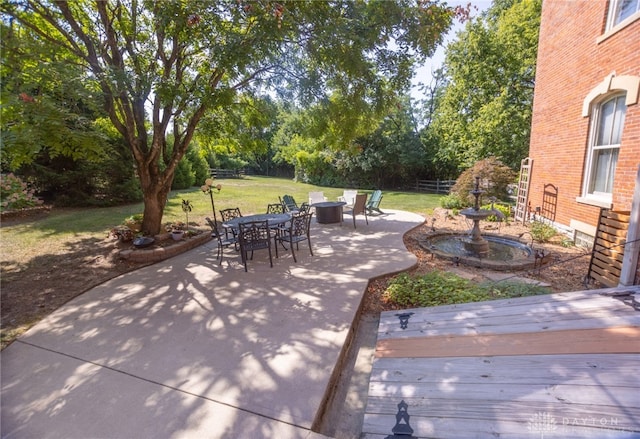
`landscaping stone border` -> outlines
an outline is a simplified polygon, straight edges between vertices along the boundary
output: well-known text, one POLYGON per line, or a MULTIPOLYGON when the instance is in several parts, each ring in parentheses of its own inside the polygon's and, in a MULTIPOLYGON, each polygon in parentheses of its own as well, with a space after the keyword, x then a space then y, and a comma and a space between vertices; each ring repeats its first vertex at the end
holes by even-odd
MULTIPOLYGON (((166 247, 154 247, 138 249, 125 249, 120 252, 120 257, 132 262, 147 263, 151 263, 161 261, 177 255, 210 241, 212 237, 210 233, 203 232, 199 234, 182 240, 166 247)), ((158 242, 168 239, 172 239, 161 235, 154 237, 158 242)))

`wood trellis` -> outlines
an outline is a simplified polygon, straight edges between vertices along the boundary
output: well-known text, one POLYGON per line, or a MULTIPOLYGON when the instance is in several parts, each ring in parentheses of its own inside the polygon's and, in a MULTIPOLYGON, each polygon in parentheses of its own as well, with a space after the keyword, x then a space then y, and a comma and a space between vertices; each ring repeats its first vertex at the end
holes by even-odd
POLYGON ((515 212, 514 215, 515 221, 526 222, 528 214, 528 196, 530 179, 533 163, 533 159, 529 158, 525 158, 521 162, 520 176, 518 184, 518 188, 515 212))
POLYGON ((555 222, 556 216, 558 193, 558 189, 555 185, 551 184, 545 184, 544 189, 541 216, 552 223, 555 222))

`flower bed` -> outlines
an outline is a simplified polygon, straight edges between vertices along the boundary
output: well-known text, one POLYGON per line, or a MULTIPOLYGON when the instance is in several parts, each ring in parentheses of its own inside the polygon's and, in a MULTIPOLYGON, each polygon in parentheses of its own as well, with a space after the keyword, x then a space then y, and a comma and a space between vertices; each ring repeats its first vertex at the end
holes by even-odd
POLYGON ((202 231, 196 231, 197 234, 186 237, 179 241, 175 241, 171 238, 170 233, 166 233, 154 236, 155 244, 147 248, 136 248, 132 247, 121 250, 119 254, 121 258, 133 262, 151 263, 163 260, 177 255, 194 248, 211 240, 211 235, 202 231))

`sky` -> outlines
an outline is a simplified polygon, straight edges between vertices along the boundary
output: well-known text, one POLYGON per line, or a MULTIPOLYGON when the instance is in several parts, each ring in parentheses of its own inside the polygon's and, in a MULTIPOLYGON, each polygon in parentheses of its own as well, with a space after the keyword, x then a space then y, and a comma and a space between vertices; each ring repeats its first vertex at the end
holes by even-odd
MULTIPOLYGON (((453 25, 446 37, 442 45, 438 47, 433 56, 421 67, 417 71, 413 81, 414 86, 411 94, 414 99, 423 98, 420 92, 414 87, 419 83, 429 84, 431 80, 431 73, 443 64, 445 56, 445 48, 449 43, 455 39, 457 32, 464 29, 466 23, 460 23, 455 19, 453 25)), ((459 0, 448 2, 454 6, 458 4, 466 5, 467 3, 471 3, 471 16, 476 17, 491 6, 492 0, 459 0)))

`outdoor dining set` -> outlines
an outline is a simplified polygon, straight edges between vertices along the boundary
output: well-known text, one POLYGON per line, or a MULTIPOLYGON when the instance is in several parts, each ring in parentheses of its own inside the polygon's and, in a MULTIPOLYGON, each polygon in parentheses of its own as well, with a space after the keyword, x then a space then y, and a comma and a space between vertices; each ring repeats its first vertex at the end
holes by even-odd
POLYGON ((311 255, 313 256, 310 233, 311 220, 315 212, 319 224, 342 223, 344 214, 348 213, 353 216, 353 224, 355 229, 357 215, 363 215, 368 225, 367 213, 374 210, 380 213, 379 206, 382 196, 380 191, 375 191, 371 198, 374 202, 367 203, 367 194, 359 194, 355 191, 346 191, 337 201, 328 201, 321 192, 311 192, 309 201, 298 205, 291 195, 280 197, 279 202, 268 204, 266 212, 244 216, 238 207, 220 210, 222 223, 219 224, 216 217, 206 219, 212 231, 212 237, 217 240, 217 260, 222 264, 224 248, 232 247, 239 252, 246 272, 248 259, 252 259, 254 250, 268 250, 270 266, 273 267, 272 249, 275 249, 276 258, 278 258, 278 247, 281 246, 286 250, 290 249, 294 262, 298 262, 295 253, 299 248, 299 243, 306 241, 311 255))

